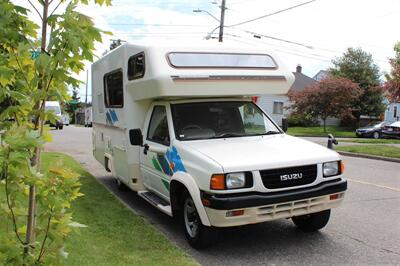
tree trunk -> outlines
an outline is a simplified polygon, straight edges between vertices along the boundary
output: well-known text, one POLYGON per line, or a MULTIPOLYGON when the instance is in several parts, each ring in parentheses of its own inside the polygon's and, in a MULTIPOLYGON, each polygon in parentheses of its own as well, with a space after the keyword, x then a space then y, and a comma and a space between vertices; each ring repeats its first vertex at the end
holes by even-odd
MULTIPOLYGON (((35 238, 36 216, 36 204, 37 206, 36 197, 36 187, 32 184, 29 189, 29 195, 27 223, 26 236, 26 246, 24 249, 24 255, 27 255, 32 247, 34 246, 35 238)), ((49 0, 44 0, 43 6, 42 23, 42 27, 41 36, 42 38, 41 43, 41 53, 46 52, 47 30, 47 21, 49 4, 49 0)), ((40 168, 41 153, 41 149, 36 147, 34 155, 31 159, 31 166, 36 168, 40 168)), ((35 125, 35 129, 40 131, 40 137, 43 132, 43 125, 44 121, 42 121, 39 115, 37 121, 35 125)), ((43 109, 44 107, 44 100, 38 103, 34 108, 43 109)), ((39 90, 43 89, 43 80, 40 80, 38 86, 39 90)))
POLYGON ((326 119, 328 118, 323 118, 323 123, 324 133, 326 133, 326 119))

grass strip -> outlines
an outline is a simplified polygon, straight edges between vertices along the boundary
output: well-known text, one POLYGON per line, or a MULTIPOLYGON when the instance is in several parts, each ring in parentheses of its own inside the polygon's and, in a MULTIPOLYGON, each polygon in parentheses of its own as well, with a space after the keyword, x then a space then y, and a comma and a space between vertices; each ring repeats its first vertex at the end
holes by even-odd
POLYGON ((348 142, 357 143, 374 144, 400 144, 400 140, 398 139, 369 139, 362 138, 358 139, 340 139, 340 142, 348 142))
POLYGON ((289 127, 288 130, 287 134, 297 136, 322 137, 325 137, 329 135, 327 134, 332 134, 336 137, 355 137, 355 132, 353 129, 345 127, 329 126, 326 127, 326 131, 325 133, 323 127, 289 127))
MULTIPOLYGON (((93 176, 83 169, 81 165, 69 156, 59 153, 45 152, 42 156, 42 168, 45 169, 61 161, 61 165, 68 167, 81 175, 80 182, 82 183, 81 190, 84 195, 72 203, 73 220, 88 226, 84 228, 80 228, 78 232, 74 232, 67 238, 65 249, 69 254, 66 265, 168 265, 198 265, 193 259, 172 243, 156 229, 139 216, 134 214, 100 184, 96 180, 93 176)), ((0 228, 0 233, 6 228, 0 228)), ((0 194, 1 199, 5 194, 0 194)))
POLYGON ((387 157, 396 158, 400 158, 400 148, 391 146, 379 145, 356 145, 352 146, 341 146, 335 147, 336 150, 362 154, 374 155, 387 157))

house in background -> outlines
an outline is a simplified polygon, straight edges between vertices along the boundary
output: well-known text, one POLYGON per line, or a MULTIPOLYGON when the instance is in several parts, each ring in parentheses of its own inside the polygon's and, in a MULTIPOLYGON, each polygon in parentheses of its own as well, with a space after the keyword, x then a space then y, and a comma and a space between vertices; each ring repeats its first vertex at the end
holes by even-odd
POLYGON ((329 74, 327 70, 320 70, 313 78, 314 80, 319 81, 320 81, 328 77, 328 73, 329 74))
POLYGON ((384 121, 389 122, 391 122, 400 121, 400 102, 396 102, 398 103, 388 103, 387 106, 384 117, 384 121))
MULTIPOLYGON (((257 103, 278 125, 282 126, 282 120, 285 116, 287 118, 290 114, 290 103, 289 99, 287 95, 282 95, 266 94, 261 96, 257 99, 257 103)), ((317 80, 309 77, 303 74, 301 65, 296 66, 296 72, 293 72, 295 80, 289 91, 303 91, 306 87, 318 82, 317 80)), ((327 118, 327 125, 338 125, 340 122, 340 120, 336 118, 327 118)), ((321 70, 315 77, 319 80, 323 79, 327 75, 327 71, 321 70)), ((322 123, 322 120, 319 122, 322 123)))
MULTIPOLYGON (((282 119, 290 114, 290 110, 288 108, 290 105, 289 99, 287 95, 263 94, 258 98, 257 103, 274 121, 280 125, 282 124, 282 119)), ((293 72, 294 76, 295 76, 295 80, 291 87, 288 91, 299 91, 303 90, 308 86, 313 84, 317 81, 303 74, 301 65, 296 66, 296 72, 293 72)))

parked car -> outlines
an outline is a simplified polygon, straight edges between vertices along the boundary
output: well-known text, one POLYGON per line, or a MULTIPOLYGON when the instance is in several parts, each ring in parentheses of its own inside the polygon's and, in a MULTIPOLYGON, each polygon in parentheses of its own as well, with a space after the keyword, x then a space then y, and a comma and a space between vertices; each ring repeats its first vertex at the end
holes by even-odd
POLYGON ((378 139, 382 137, 382 131, 385 126, 389 125, 389 123, 388 122, 380 121, 382 122, 377 122, 371 123, 364 127, 356 129, 356 133, 357 137, 371 137, 375 139, 378 139))
POLYGON ((396 121, 398 122, 391 123, 390 125, 386 125, 383 129, 382 131, 383 137, 398 138, 400 138, 400 121, 396 121))

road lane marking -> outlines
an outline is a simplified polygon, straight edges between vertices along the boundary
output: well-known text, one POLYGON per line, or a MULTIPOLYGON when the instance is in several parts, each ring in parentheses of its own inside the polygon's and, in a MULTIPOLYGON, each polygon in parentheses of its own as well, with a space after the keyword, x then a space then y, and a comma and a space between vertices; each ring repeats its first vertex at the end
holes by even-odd
POLYGON ((386 185, 381 185, 377 184, 364 181, 358 180, 347 178, 347 180, 358 183, 362 184, 369 185, 381 188, 383 188, 391 190, 398 192, 400 192, 400 188, 385 186, 386 185))

